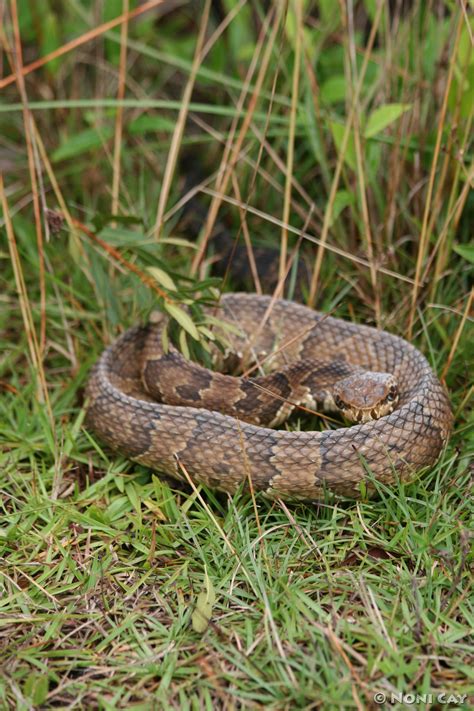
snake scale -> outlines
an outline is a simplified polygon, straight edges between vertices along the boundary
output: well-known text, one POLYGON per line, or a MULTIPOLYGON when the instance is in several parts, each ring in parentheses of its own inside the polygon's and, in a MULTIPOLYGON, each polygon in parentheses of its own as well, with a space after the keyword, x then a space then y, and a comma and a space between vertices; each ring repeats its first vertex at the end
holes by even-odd
MULTIPOLYGON (((231 351, 246 362, 270 364, 272 373, 240 378, 213 372, 188 361, 173 348, 163 349, 164 316, 145 326, 131 328, 106 349, 94 367, 87 386, 87 425, 111 448, 136 461, 184 481, 189 476, 194 481, 232 494, 244 482, 274 497, 293 499, 319 499, 328 491, 358 499, 363 491, 374 492, 373 477, 387 485, 399 478, 409 480, 419 470, 436 462, 450 432, 453 418, 446 392, 421 352, 401 338, 381 330, 324 315, 297 303, 253 294, 224 294, 219 305, 218 320, 233 324, 232 330, 225 330, 227 349, 222 358, 232 362, 231 351), (345 387, 352 377, 363 378, 365 371, 375 372, 375 388, 387 411, 378 419, 367 419, 364 409, 356 410, 357 424, 335 427, 330 423, 323 431, 274 430, 267 425, 279 423, 299 405, 335 410, 335 400, 344 409, 345 387)), ((354 396, 362 409, 367 398, 357 382, 354 396)))

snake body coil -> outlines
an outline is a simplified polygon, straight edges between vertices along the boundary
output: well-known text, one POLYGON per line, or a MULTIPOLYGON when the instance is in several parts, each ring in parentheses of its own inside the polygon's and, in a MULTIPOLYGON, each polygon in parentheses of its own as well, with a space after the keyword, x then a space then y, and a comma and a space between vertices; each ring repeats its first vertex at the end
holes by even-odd
MULTIPOLYGON (((398 476, 408 481, 419 469, 435 463, 450 433, 452 416, 446 393, 423 355, 411 344, 389 333, 326 316, 296 303, 248 294, 227 294, 222 299, 219 317, 240 328, 231 338, 234 351, 253 355, 256 362, 264 358, 283 373, 278 378, 283 406, 277 417, 271 414, 265 420, 279 420, 289 401, 294 404, 295 392, 307 397, 307 366, 299 368, 295 363, 324 362, 332 375, 326 378, 327 384, 338 370, 362 369, 392 374, 398 383, 399 400, 395 410, 379 419, 352 426, 322 431, 297 431, 275 430, 244 421, 252 418, 218 413, 216 409, 221 401, 224 412, 231 412, 232 400, 238 401, 245 411, 265 388, 230 378, 228 391, 222 376, 197 366, 191 383, 181 367, 184 361, 172 354, 155 353, 156 340, 149 341, 153 326, 131 328, 105 351, 94 368, 87 387, 87 423, 106 444, 134 460, 184 481, 183 469, 197 482, 231 493, 243 482, 251 480, 253 487, 283 498, 314 499, 323 497, 325 488, 343 496, 357 497, 361 495, 361 481, 372 492, 371 477, 390 485, 398 476), (165 366, 169 369, 168 388, 157 385, 158 395, 165 389, 185 398, 186 406, 154 401, 143 377, 165 366), (296 387, 292 388, 291 380, 299 377, 296 387)), ((313 399, 320 403, 329 397, 329 388, 324 385, 313 399)))

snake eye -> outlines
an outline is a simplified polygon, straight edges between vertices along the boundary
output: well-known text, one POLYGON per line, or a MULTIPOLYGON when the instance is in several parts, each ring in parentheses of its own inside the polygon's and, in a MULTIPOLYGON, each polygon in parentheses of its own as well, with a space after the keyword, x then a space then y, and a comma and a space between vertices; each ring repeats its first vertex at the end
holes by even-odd
POLYGON ((334 399, 335 404, 338 409, 342 409, 344 408, 344 404, 340 397, 338 396, 337 395, 334 399))
POLYGON ((396 393, 391 391, 387 397, 387 401, 392 402, 396 399, 396 393))

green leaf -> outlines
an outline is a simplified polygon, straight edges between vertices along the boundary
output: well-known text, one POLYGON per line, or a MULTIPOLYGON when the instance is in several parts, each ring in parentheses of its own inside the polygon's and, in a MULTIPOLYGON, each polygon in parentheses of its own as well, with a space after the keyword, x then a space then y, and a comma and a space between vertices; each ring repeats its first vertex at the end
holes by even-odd
POLYGON ((191 355, 189 349, 189 348, 186 337, 186 333, 184 330, 180 330, 179 337, 179 342, 180 350, 182 354, 187 360, 191 360, 191 355))
POLYGON ((198 328, 199 332, 203 334, 206 338, 212 341, 216 340, 215 334, 209 329, 205 326, 201 324, 198 328))
MULTIPOLYGON (((244 62, 255 49, 252 40, 252 29, 254 22, 253 11, 252 6, 246 3, 240 10, 226 29, 226 46, 228 46, 228 56, 236 57, 240 61, 244 62)), ((234 10, 236 4, 235 0, 222 0, 222 7, 226 8, 226 14, 234 10)))
POLYGON ((347 93, 347 85, 345 77, 342 75, 338 75, 330 78, 323 83, 320 89, 320 95, 321 103, 324 104, 329 105, 344 101, 347 93))
POLYGON ((45 702, 48 694, 49 686, 49 681, 47 676, 32 672, 27 677, 24 684, 24 695, 31 700, 34 706, 40 706, 45 702))
POLYGON ((318 11, 321 17, 323 23, 332 26, 337 22, 338 15, 334 8, 334 4, 333 0, 319 0, 318 5, 318 11))
POLYGON ((458 103, 460 104, 460 113, 463 118, 467 118, 472 115, 474 102, 474 53, 472 50, 472 35, 474 31, 474 18, 471 18, 470 25, 470 29, 465 23, 461 31, 461 36, 459 42, 453 79, 450 89, 448 103, 450 110, 454 111, 458 103))
POLYGON ((196 606, 192 616, 192 626, 195 631, 202 634, 206 630, 212 615, 212 606, 208 601, 206 592, 201 592, 198 596, 196 606))
POLYGON ((156 281, 162 286, 171 291, 176 291, 176 287, 174 282, 172 278, 162 269, 156 266, 152 267, 148 267, 147 270, 156 281))
POLYGON ((354 204, 354 194, 346 190, 340 190, 336 193, 334 201, 332 214, 331 225, 335 222, 342 211, 347 207, 354 204))
POLYGON ((18 19, 20 27, 20 34, 23 42, 33 41, 37 43, 40 32, 39 33, 37 23, 33 21, 32 12, 30 5, 30 2, 20 0, 18 4, 18 19))
POLYGON ((188 313, 187 313, 181 308, 175 304, 174 304, 165 301, 164 305, 170 316, 176 320, 195 340, 200 341, 200 335, 198 330, 188 313))
MULTIPOLYGON (((60 36, 57 15, 51 12, 46 12, 43 18, 43 23, 41 35, 41 54, 48 54, 54 51, 62 44, 60 36)), ((55 76, 57 73, 61 64, 61 60, 57 58, 50 61, 46 64, 46 70, 51 76, 55 76)))
POLYGON ((186 239, 178 237, 160 237, 160 244, 168 244, 190 248, 195 250, 198 249, 198 245, 186 239))
POLYGON ((194 611, 192 615, 192 626, 195 631, 202 634, 206 630, 211 619, 213 606, 216 598, 214 588, 211 581, 206 572, 206 590, 199 593, 194 611))
MULTIPOLYGON (((119 16, 123 11, 123 4, 122 0, 108 0, 104 5, 102 12, 104 21, 109 21, 119 16)), ((118 44, 106 39, 105 44, 106 55, 109 62, 118 65, 120 57, 120 47, 118 44)))
MULTIPOLYGON (((108 224, 113 223, 124 225, 131 225, 138 224, 143 225, 143 220, 137 217, 128 215, 116 215, 107 213, 95 215, 91 221, 94 226, 96 233, 97 234, 103 230, 108 224)), ((132 234, 135 241, 136 239, 136 233, 132 233, 128 232, 127 234, 132 234)))
POLYGON ((171 132, 175 129, 176 122, 161 115, 157 116, 142 115, 128 124, 126 129, 129 134, 138 135, 150 132, 168 131, 171 132))
POLYGON ((366 482, 362 479, 361 481, 360 479, 359 486, 360 498, 365 501, 367 500, 367 495, 368 491, 366 482))
POLYGON ((73 138, 68 137, 66 141, 64 142, 53 152, 52 157, 53 162, 57 162, 81 155, 85 152, 100 147, 112 137, 114 128, 105 126, 99 130, 95 128, 87 129, 77 134, 73 138))
POLYGON ((376 0, 364 0, 364 6, 367 13, 372 23, 374 21, 377 11, 377 5, 376 0))
POLYGON ((382 156, 382 143, 376 139, 368 139, 365 148, 365 161, 370 181, 377 180, 377 176, 382 156))
POLYGON ((400 117, 404 113, 411 108, 411 104, 390 103, 379 107, 372 112, 368 119, 364 134, 366 139, 375 136, 400 117))
POLYGON ((125 486, 125 492, 136 513, 139 515, 141 514, 141 500, 137 490, 136 486, 132 481, 125 486))
POLYGON ((473 243, 468 245, 457 245, 453 248, 456 253, 471 263, 474 263, 474 247, 473 243))
MULTIPOLYGON (((356 155, 354 137, 353 131, 351 129, 349 136, 344 157, 345 162, 352 170, 356 170, 356 155)), ((343 141, 344 134, 346 129, 344 125, 330 121, 330 126, 334 141, 334 142, 338 150, 340 152, 343 141)))

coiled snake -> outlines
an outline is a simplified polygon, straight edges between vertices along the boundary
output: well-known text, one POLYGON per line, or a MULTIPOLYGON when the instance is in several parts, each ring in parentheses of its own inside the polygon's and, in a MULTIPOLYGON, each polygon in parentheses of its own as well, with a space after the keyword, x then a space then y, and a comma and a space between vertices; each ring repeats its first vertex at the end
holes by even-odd
POLYGON ((373 478, 390 485, 398 476, 408 481, 417 470, 435 463, 448 436, 453 422, 447 394, 423 355, 408 342, 387 332, 329 317, 296 303, 252 294, 225 294, 221 300, 218 318, 233 325, 222 333, 229 343, 224 359, 231 363, 230 349, 245 363, 270 364, 273 372, 253 378, 238 378, 210 371, 186 360, 172 346, 165 353, 162 344, 165 319, 128 330, 103 353, 93 370, 87 386, 87 423, 100 439, 129 458, 183 480, 183 468, 194 481, 231 493, 249 479, 254 488, 282 498, 321 499, 326 489, 342 496, 359 497, 362 491, 373 491, 373 478), (280 423, 299 404, 312 408, 339 409, 357 419, 359 424, 320 431, 274 430, 265 425, 280 423))

